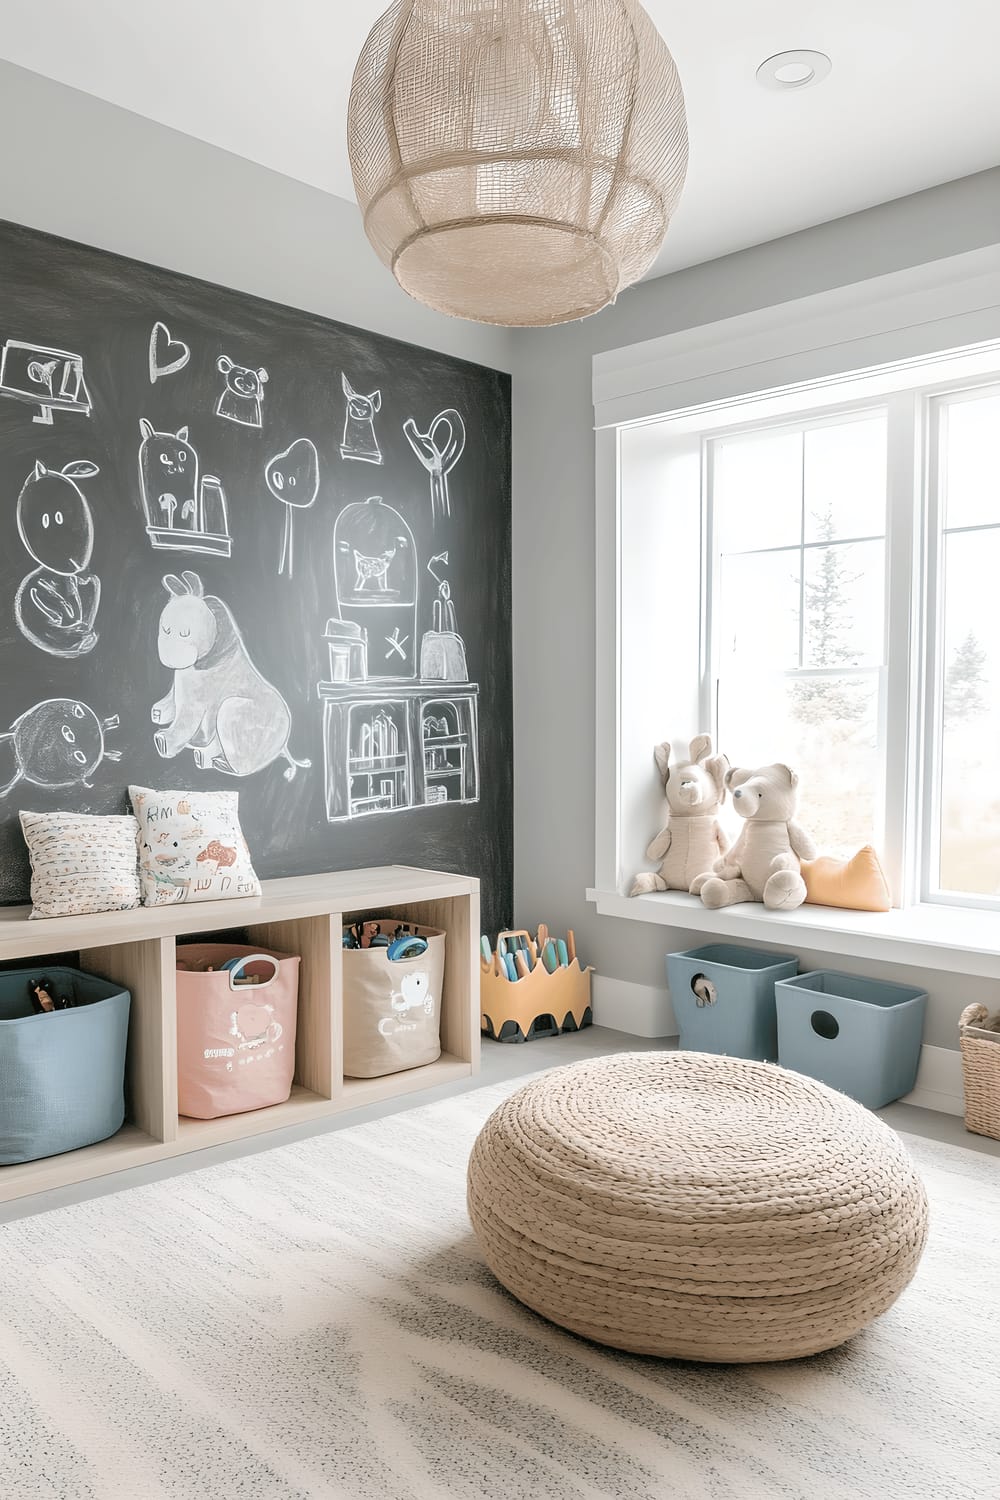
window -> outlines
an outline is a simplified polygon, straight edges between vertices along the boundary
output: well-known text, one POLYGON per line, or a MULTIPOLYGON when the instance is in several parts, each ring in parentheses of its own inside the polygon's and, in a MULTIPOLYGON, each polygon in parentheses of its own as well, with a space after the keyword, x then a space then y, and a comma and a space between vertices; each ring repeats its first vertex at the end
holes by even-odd
POLYGON ((957 366, 946 358, 878 369, 818 387, 803 385, 619 429, 620 560, 618 857, 621 869, 638 868, 659 795, 649 771, 648 746, 683 726, 710 728, 720 749, 744 766, 784 759, 801 774, 801 818, 823 851, 847 855, 872 842, 883 857, 898 900, 1000 908, 1000 404, 1000 347, 989 346, 990 365, 957 366))
POLYGON ((710 624, 718 743, 737 748, 741 763, 764 764, 780 748, 809 790, 810 828, 821 848, 845 854, 875 839, 883 817, 884 739, 883 730, 886 660, 886 412, 881 410, 837 420, 717 439, 709 443, 706 499, 713 542, 710 624))
POLYGON ((927 844, 927 894, 931 899, 1000 898, 1000 793, 997 770, 1000 747, 1000 387, 945 396, 934 403, 932 417, 936 456, 930 502, 936 544, 933 549, 931 619, 935 632, 933 714, 929 729, 932 751, 930 838, 927 844))

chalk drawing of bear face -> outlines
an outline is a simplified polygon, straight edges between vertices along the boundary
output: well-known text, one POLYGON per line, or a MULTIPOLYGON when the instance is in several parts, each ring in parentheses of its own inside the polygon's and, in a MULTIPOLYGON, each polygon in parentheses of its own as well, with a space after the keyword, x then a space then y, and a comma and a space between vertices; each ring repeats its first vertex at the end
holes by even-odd
POLYGON ((264 396, 264 385, 269 379, 266 368, 254 369, 238 365, 225 354, 217 359, 217 368, 225 377, 225 386, 216 406, 216 415, 240 424, 261 428, 261 409, 264 396))

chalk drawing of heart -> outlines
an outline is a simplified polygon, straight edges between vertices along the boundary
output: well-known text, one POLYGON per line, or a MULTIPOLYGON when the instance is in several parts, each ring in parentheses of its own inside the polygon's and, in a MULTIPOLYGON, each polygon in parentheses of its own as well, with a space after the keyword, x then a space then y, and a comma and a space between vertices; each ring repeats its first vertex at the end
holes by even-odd
POLYGON ((151 333, 149 347, 149 376, 151 384, 155 384, 158 379, 177 372, 188 364, 191 354, 189 346, 181 340, 172 338, 169 330, 163 322, 157 321, 154 325, 151 333))

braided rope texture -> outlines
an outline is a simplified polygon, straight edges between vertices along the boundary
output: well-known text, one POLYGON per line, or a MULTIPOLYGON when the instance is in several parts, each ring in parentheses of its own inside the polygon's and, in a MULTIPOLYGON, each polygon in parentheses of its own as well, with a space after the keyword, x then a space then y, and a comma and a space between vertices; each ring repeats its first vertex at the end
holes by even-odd
POLYGON ((546 1074, 512 1095, 490 1117, 475 1143, 468 1170, 468 1208, 484 1257, 497 1279, 526 1306, 576 1334, 627 1352, 735 1364, 803 1357, 842 1344, 889 1308, 913 1278, 925 1244, 929 1216, 924 1188, 897 1135, 873 1114, 819 1082, 765 1063, 687 1052, 625 1054, 577 1063, 546 1074))

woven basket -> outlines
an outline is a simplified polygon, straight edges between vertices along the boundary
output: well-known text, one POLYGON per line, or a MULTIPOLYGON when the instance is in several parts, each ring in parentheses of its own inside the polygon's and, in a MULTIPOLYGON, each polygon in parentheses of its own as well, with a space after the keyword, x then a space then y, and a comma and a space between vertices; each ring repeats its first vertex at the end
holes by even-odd
POLYGON ((970 1005, 962 1012, 959 1022, 965 1098, 965 1124, 968 1131, 1000 1140, 1000 1032, 987 1029, 988 1013, 983 1005, 970 1005))

